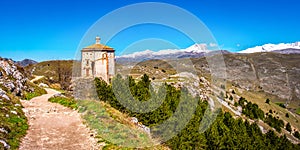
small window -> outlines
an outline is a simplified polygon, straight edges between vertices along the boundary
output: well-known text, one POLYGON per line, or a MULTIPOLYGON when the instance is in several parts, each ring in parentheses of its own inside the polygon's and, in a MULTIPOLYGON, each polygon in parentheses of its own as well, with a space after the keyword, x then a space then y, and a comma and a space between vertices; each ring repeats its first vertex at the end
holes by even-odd
POLYGON ((89 60, 86 60, 86 66, 89 66, 89 60))
POLYGON ((102 58, 107 58, 107 53, 103 53, 105 54, 102 54, 102 58))

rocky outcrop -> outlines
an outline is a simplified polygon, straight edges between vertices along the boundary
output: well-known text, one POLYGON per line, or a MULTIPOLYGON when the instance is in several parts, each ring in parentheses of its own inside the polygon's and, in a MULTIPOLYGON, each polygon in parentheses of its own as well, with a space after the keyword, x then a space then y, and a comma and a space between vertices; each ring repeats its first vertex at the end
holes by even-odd
POLYGON ((26 95, 26 93, 32 92, 36 89, 33 84, 29 84, 29 82, 22 69, 11 60, 7 59, 0 58, 0 149, 17 149, 20 138, 26 134, 27 126, 28 128, 27 120, 22 110, 22 106, 19 99, 26 95))
POLYGON ((8 92, 10 92, 17 96, 22 96, 24 90, 31 90, 25 85, 28 80, 15 64, 14 64, 12 60, 10 60, 0 59, 0 87, 8 92))

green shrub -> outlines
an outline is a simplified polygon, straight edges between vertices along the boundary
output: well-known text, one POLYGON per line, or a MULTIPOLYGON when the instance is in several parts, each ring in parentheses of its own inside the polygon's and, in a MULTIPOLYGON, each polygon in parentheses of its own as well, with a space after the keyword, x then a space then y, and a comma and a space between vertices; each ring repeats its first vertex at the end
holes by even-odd
POLYGON ((47 91, 46 90, 42 88, 37 86, 34 84, 30 82, 27 82, 26 85, 30 85, 28 86, 33 87, 34 91, 33 92, 29 92, 25 91, 23 97, 25 100, 29 100, 35 97, 40 96, 44 94, 47 94, 47 91))
POLYGON ((270 102, 269 98, 268 100, 267 98, 265 103, 269 104, 270 102))
POLYGON ((288 118, 289 118, 289 114, 287 112, 285 116, 288 118))
POLYGON ((233 96, 231 95, 230 94, 229 100, 233 101, 231 100, 233 100, 233 96))
POLYGON ((283 108, 287 108, 286 107, 284 103, 275 103, 278 105, 283 108))
POLYGON ((53 103, 58 103, 66 107, 68 107, 72 109, 78 109, 77 101, 76 101, 73 99, 65 97, 52 97, 47 100, 53 103))

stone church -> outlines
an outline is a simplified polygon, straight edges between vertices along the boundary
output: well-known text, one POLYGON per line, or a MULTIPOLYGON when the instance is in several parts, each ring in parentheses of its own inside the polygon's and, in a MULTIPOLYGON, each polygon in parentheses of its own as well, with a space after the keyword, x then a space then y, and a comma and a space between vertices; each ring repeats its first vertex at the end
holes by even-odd
POLYGON ((81 51, 81 76, 84 77, 92 77, 92 78, 96 77, 100 77, 107 82, 110 82, 110 80, 115 74, 115 53, 114 55, 115 50, 112 48, 108 46, 101 44, 100 43, 100 37, 96 36, 96 43, 87 47, 83 48, 81 51))

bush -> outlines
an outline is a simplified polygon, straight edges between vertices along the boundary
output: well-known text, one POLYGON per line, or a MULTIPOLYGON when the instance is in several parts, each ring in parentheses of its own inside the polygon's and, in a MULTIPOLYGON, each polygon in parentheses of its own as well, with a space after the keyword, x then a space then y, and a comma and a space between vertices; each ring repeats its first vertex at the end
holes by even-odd
POLYGON ((283 108, 286 108, 285 104, 281 103, 275 103, 278 105, 283 108))
POLYGON ((28 92, 29 91, 25 91, 23 97, 25 100, 29 100, 35 97, 40 96, 44 94, 47 94, 47 91, 46 90, 42 88, 37 86, 34 84, 30 82, 27 82, 26 84, 33 88, 34 91, 28 92))
POLYGON ((230 94, 229 100, 233 101, 231 100, 233 100, 233 96, 231 95, 230 94))
POLYGON ((53 103, 58 103, 66 107, 68 107, 72 109, 78 109, 77 101, 76 101, 73 99, 65 97, 52 97, 47 100, 53 103))
POLYGON ((26 93, 24 97, 26 100, 30 100, 35 97, 40 96, 40 95, 34 92, 28 92, 30 93, 26 93))
POLYGON ((288 118, 289 118, 289 114, 287 112, 285 116, 288 118))

